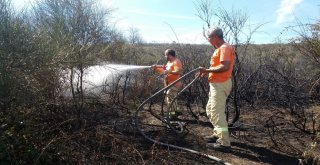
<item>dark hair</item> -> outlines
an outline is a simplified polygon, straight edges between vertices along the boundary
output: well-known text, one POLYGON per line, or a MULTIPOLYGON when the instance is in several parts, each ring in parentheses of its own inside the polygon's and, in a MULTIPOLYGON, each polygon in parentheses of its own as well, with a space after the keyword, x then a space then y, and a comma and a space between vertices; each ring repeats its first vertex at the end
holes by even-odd
POLYGON ((167 49, 165 52, 169 55, 173 56, 174 58, 176 55, 175 51, 171 49, 167 49))

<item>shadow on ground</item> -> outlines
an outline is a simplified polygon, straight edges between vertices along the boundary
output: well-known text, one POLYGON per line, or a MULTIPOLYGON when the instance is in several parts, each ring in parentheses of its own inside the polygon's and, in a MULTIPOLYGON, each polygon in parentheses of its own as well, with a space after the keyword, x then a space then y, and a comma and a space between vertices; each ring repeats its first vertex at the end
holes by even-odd
POLYGON ((272 164, 291 165, 298 164, 298 159, 294 157, 279 153, 273 151, 263 147, 259 147, 250 145, 244 143, 236 142, 232 142, 233 150, 232 149, 232 154, 242 158, 245 158, 253 161, 267 163, 272 164))

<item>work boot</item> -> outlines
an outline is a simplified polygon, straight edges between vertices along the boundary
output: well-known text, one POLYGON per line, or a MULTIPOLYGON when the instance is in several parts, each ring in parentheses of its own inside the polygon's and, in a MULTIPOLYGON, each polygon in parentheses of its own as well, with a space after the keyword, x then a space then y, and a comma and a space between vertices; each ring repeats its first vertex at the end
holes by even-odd
POLYGON ((210 136, 205 136, 204 139, 205 140, 209 143, 210 142, 214 142, 215 143, 217 141, 218 137, 214 135, 208 135, 210 136))
POLYGON ((169 120, 171 121, 175 120, 179 120, 178 119, 177 115, 173 114, 175 115, 171 114, 169 116, 169 120))
POLYGON ((230 146, 225 146, 218 143, 207 143, 206 146, 207 148, 223 152, 230 152, 231 148, 230 146))
POLYGON ((181 111, 177 111, 176 110, 175 115, 178 116, 182 115, 182 112, 181 111))
POLYGON ((181 112, 177 112, 173 111, 169 113, 169 120, 178 120, 178 116, 182 114, 181 112))

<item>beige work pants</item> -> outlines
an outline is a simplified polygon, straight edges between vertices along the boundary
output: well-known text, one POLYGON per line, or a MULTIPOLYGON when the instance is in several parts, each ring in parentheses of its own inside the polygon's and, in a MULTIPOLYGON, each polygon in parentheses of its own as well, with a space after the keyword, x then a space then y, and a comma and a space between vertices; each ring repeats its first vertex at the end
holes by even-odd
POLYGON ((214 136, 218 137, 217 143, 218 143, 224 146, 230 146, 230 142, 228 128, 228 124, 226 119, 225 110, 226 102, 227 98, 230 93, 232 87, 232 83, 231 79, 221 83, 209 83, 210 87, 209 98, 206 108, 206 112, 209 119, 213 126, 214 126, 213 133, 214 136))
MULTIPOLYGON (((166 95, 166 101, 168 106, 170 106, 170 105, 173 100, 177 95, 179 91, 179 88, 175 86, 172 86, 171 88, 167 90, 166 95)), ((175 100, 172 104, 171 108, 170 115, 175 115, 175 112, 179 111, 178 110, 177 100, 175 100)))

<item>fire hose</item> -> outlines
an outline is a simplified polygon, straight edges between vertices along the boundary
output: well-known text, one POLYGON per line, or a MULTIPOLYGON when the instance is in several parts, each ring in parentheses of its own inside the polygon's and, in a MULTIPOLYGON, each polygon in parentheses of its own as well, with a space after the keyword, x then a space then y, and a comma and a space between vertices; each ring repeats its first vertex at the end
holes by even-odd
MULTIPOLYGON (((231 165, 230 163, 226 162, 219 158, 208 154, 204 153, 188 148, 182 147, 159 141, 156 140, 146 135, 143 130, 140 126, 140 123, 138 119, 138 115, 143 109, 144 105, 145 105, 151 100, 157 96, 163 94, 163 92, 167 90, 180 81, 191 75, 191 74, 199 71, 199 67, 188 72, 172 83, 158 91, 148 98, 140 105, 136 111, 134 119, 134 123, 137 129, 142 136, 148 140, 156 144, 173 148, 185 151, 202 156, 226 165, 231 165)), ((163 119, 152 114, 155 117, 162 122, 166 124, 169 128, 173 130, 177 133, 179 133, 183 132, 183 125, 181 122, 177 121, 171 121, 167 119, 163 119), (177 131, 177 129, 173 127, 173 124, 178 126, 181 129, 177 131)), ((172 106, 174 102, 180 94, 190 87, 200 76, 200 74, 199 74, 176 95, 173 99, 168 107, 170 113, 170 111, 172 106)))

